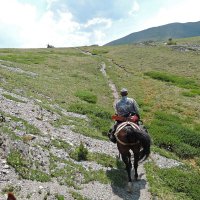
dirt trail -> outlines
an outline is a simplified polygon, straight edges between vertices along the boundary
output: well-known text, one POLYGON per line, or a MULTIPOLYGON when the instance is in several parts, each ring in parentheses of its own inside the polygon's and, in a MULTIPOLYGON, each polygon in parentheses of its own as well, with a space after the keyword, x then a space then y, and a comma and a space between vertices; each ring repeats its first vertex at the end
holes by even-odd
POLYGON ((113 107, 115 110, 115 105, 116 103, 119 99, 119 97, 116 86, 115 85, 112 81, 112 80, 109 79, 106 72, 106 66, 104 62, 101 63, 101 68, 100 70, 105 78, 107 79, 108 83, 109 86, 112 92, 114 98, 113 107))
MULTIPOLYGON (((138 169, 138 172, 140 180, 135 182, 134 182, 133 186, 134 188, 134 192, 136 196, 133 197, 133 199, 136 199, 147 200, 151 199, 151 195, 149 191, 149 186, 146 177, 145 172, 144 165, 145 164, 141 163, 138 169), (139 192, 139 196, 138 194, 139 192)), ((119 98, 119 96, 115 85, 108 77, 106 73, 106 64, 102 62, 101 65, 101 71, 104 77, 106 77, 110 88, 112 91, 114 99, 113 107, 115 108, 115 105, 119 98)), ((134 171, 132 171, 132 177, 134 177, 134 171)), ((112 148, 117 148, 116 146, 112 148)))

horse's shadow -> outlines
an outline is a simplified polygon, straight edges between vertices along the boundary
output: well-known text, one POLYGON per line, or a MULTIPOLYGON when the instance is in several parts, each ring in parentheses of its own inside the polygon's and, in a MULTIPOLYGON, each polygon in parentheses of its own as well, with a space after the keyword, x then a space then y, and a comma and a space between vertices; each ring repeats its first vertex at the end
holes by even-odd
MULTIPOLYGON (((111 186, 114 194, 122 199, 127 200, 136 200, 140 199, 141 194, 141 190, 143 190, 146 186, 147 182, 146 181, 143 177, 144 173, 139 174, 138 180, 136 181, 135 179, 133 182, 133 189, 132 193, 127 192, 127 181, 128 179, 124 164, 123 166, 121 163, 120 165, 116 166, 119 168, 112 168, 111 170, 107 170, 106 173, 107 177, 109 178, 111 182, 111 186)), ((134 170, 132 170, 132 177, 134 177, 134 170)), ((119 162, 118 160, 117 162, 119 162)))

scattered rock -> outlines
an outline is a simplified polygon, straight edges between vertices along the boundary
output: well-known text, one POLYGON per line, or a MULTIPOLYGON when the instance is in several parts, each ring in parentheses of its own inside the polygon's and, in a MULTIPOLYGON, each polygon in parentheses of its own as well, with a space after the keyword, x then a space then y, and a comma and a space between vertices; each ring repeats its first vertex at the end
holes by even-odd
POLYGON ((158 154, 151 154, 151 157, 152 159, 159 168, 170 168, 179 166, 183 164, 183 163, 180 162, 172 159, 169 159, 158 154))

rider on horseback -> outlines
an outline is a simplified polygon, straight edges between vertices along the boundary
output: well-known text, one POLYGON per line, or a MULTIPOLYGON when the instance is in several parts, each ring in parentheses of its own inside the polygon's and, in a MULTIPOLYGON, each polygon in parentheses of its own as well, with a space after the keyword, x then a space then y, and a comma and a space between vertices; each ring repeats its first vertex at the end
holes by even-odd
POLYGON ((124 121, 119 121, 120 117, 127 119, 125 118, 132 116, 136 117, 134 119, 135 123, 139 123, 138 122, 140 118, 139 113, 139 107, 136 101, 132 98, 127 97, 128 93, 128 90, 125 88, 123 88, 120 93, 122 97, 116 104, 115 107, 116 111, 116 122, 113 127, 113 128, 109 130, 108 136, 110 140, 114 143, 116 143, 116 139, 114 135, 115 132, 118 125, 124 121), (118 119, 117 117, 118 115, 119 117, 118 119))

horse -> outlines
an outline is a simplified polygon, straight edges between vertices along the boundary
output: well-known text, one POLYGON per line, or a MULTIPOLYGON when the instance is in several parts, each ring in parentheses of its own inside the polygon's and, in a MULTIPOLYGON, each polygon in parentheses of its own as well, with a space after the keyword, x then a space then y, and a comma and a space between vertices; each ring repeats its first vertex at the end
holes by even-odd
POLYGON ((131 153, 130 151, 131 149, 134 155, 134 164, 135 176, 135 180, 138 180, 138 174, 137 170, 139 161, 143 161, 147 159, 150 154, 151 139, 148 133, 142 129, 135 123, 128 121, 119 124, 115 132, 115 136, 117 141, 117 146, 122 159, 125 164, 127 173, 128 175, 128 192, 132 192, 132 183, 131 172, 132 168, 131 157, 131 153))

